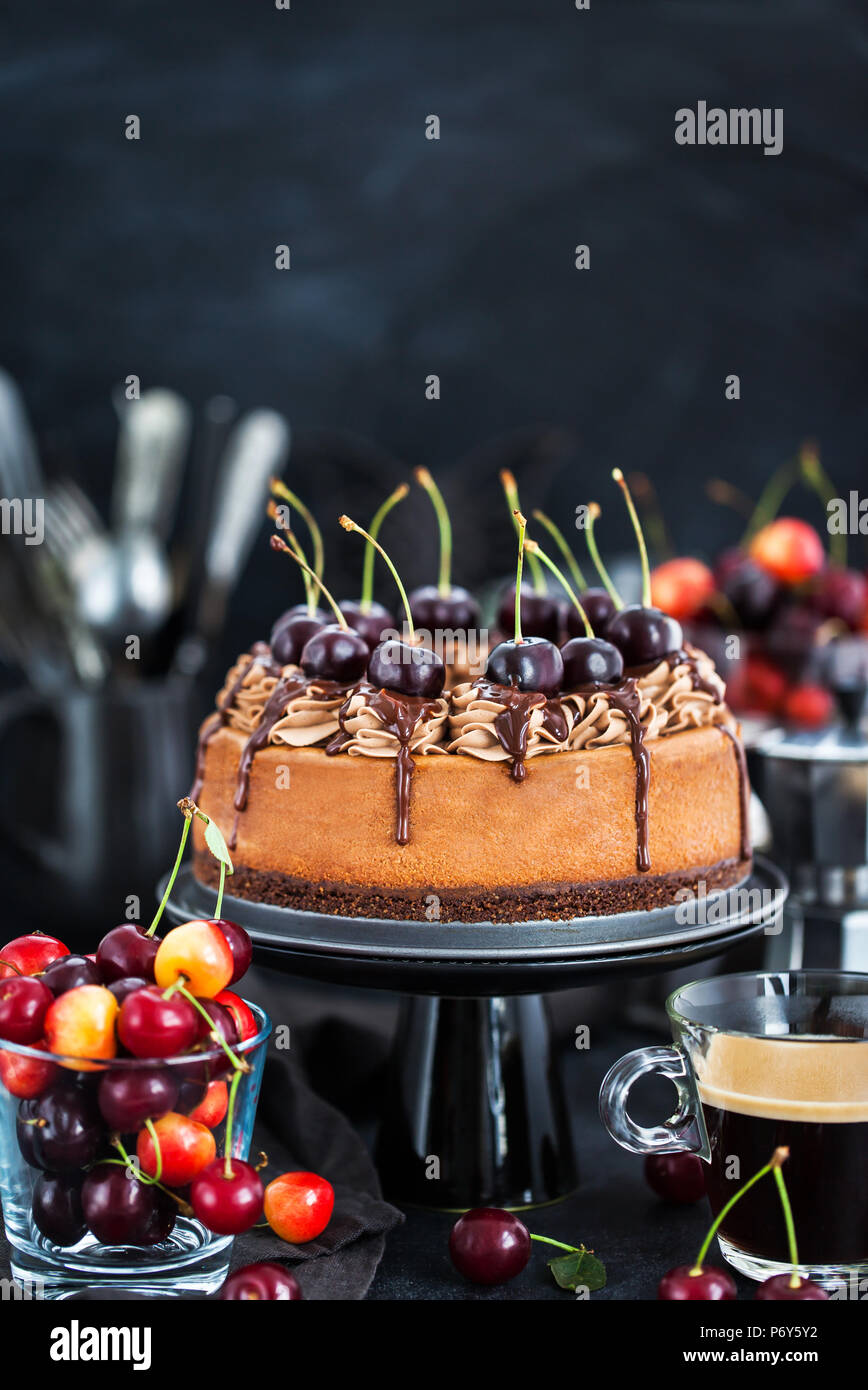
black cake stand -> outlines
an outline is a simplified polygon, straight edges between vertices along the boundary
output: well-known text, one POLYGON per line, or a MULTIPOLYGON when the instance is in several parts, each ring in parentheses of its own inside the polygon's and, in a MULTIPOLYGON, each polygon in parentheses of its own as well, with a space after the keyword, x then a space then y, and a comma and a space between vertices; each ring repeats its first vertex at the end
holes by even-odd
MULTIPOLYGON (((315 914, 224 896, 222 914, 244 926, 255 942, 259 961, 292 974, 345 985, 393 990, 404 998, 378 1141, 377 1162, 388 1197, 447 1210, 485 1204, 519 1208, 556 1200, 576 1188, 578 1178, 568 1118, 543 996, 547 992, 689 966, 719 954, 778 922, 787 893, 786 880, 772 863, 757 857, 750 877, 742 885, 701 899, 700 922, 684 919, 694 905, 560 922, 484 923, 405 922, 315 914)), ((174 923, 213 915, 216 895, 185 867, 179 875, 166 911, 174 923)))

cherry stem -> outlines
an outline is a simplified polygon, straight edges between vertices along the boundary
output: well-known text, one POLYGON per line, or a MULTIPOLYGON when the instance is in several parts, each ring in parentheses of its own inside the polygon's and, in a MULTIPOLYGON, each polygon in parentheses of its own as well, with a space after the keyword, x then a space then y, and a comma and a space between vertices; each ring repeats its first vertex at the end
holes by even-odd
POLYGON ((754 505, 753 501, 743 492, 723 479, 713 478, 706 483, 705 493, 711 501, 718 505, 728 507, 749 520, 753 513, 754 505))
POLYGON ((176 981, 171 988, 176 989, 192 1005, 208 1024, 210 1037, 221 1046, 235 1070, 235 1075, 240 1076, 241 1072, 250 1070, 249 1065, 242 1059, 238 1058, 229 1045, 215 1027, 214 1021, 200 1002, 185 985, 176 981))
MULTIPOLYGON (((0 964, 12 971, 18 976, 24 976, 24 972, 12 963, 7 961, 0 957, 0 964)), ((41 973, 45 972, 36 972, 41 973)))
MULTIPOLYGON (((136 1179, 145 1185, 153 1185, 158 1182, 162 1171, 162 1163, 158 1143, 154 1135, 157 1146, 158 1164, 158 1172, 156 1176, 152 1176, 143 1172, 137 1159, 133 1159, 127 1152, 119 1135, 115 1134, 110 1141, 121 1155, 121 1160, 104 1160, 108 1162, 119 1163, 135 1175, 136 1179)), ((152 1121, 148 1120, 146 1124, 150 1127, 152 1121)))
POLYGON ((536 555, 555 576, 563 587, 581 617, 587 638, 593 638, 595 634, 585 611, 578 598, 561 571, 548 556, 544 553, 536 542, 532 540, 524 540, 524 547, 529 555, 536 555))
POLYGON ((162 1176, 163 1166, 161 1147, 159 1137, 155 1129, 152 1119, 149 1118, 145 1120, 145 1126, 151 1137, 155 1152, 156 1160, 156 1171, 152 1178, 153 1182, 159 1182, 162 1176))
POLYGON ((638 544, 642 574, 642 605, 647 608, 651 606, 651 592, 650 567, 647 550, 641 525, 628 485, 621 470, 617 468, 612 471, 612 476, 622 491, 638 544))
POLYGON ((270 542, 272 550, 284 552, 293 558, 303 571, 310 575, 329 604, 335 615, 338 624, 344 630, 348 630, 348 625, 342 611, 321 579, 280 536, 275 534, 270 537, 270 542))
POLYGON ((233 1174, 231 1159, 232 1135, 236 1097, 241 1075, 240 1071, 236 1071, 230 1085, 227 1112, 225 1138, 224 1177, 231 1180, 233 1174))
MULTIPOLYGON (((500 480, 517 532, 518 526, 515 520, 516 516, 521 514, 519 497, 516 480, 511 471, 505 469, 500 472, 500 480)), ((542 569, 536 557, 529 556, 529 562, 535 593, 542 594, 546 592, 546 585, 542 569)))
MULTIPOLYGON (((269 500, 267 507, 267 514, 283 532, 291 550, 302 563, 307 564, 307 558, 295 534, 288 524, 283 524, 279 518, 277 505, 273 500, 269 500)), ((308 616, 313 616, 316 606, 316 586, 308 571, 303 570, 302 577, 305 593, 308 616)))
POLYGON ((559 1248, 570 1253, 584 1253, 584 1247, 574 1247, 554 1239, 540 1235, 529 1233, 531 1241, 543 1243, 559 1248))
POLYGON ((694 1276, 701 1274, 702 1264, 712 1240, 728 1213, 739 1200, 760 1180, 783 1162, 789 1153, 788 1149, 782 1147, 775 1150, 771 1160, 749 1179, 745 1183, 729 1200, 720 1211, 709 1229, 690 1274, 694 1276))
MULTIPOLYGON (((818 453, 814 445, 806 444, 801 449, 799 459, 802 476, 805 482, 816 494, 827 509, 829 502, 839 495, 832 481, 822 466, 818 453)), ((829 547, 830 557, 835 564, 843 568, 847 567, 847 536, 845 532, 830 534, 829 547)))
POLYGON ((324 567, 324 545, 321 531, 312 513, 291 489, 281 479, 271 478, 270 483, 271 492, 286 501, 298 511, 304 520, 311 538, 313 549, 313 568, 317 581, 321 578, 324 567))
POLYGON ((366 539, 384 559, 397 585, 405 612, 410 643, 415 640, 415 632, 408 597, 394 564, 386 552, 373 535, 363 529, 349 517, 342 514, 339 518, 340 525, 347 531, 358 533, 366 539))
POLYGON ((514 641, 517 646, 523 642, 521 626, 521 586, 525 545, 526 520, 517 509, 513 514, 515 518, 519 543, 514 605, 514 641))
POLYGON ((751 538, 765 525, 776 517, 785 497, 795 483, 799 473, 799 464, 797 460, 788 460, 776 470, 766 484, 753 510, 741 543, 742 547, 746 547, 751 538))
POLYGON ((794 1218, 780 1162, 773 1165, 773 1171, 774 1177, 778 1190, 786 1226, 790 1259, 793 1268, 790 1279, 790 1288, 799 1288, 801 1284, 798 1268, 799 1263, 794 1218))
POLYGON ((180 868, 191 824, 193 812, 179 803, 183 807, 184 823, 176 859, 164 893, 155 915, 145 935, 149 938, 153 936, 165 909, 180 868))
POLYGON ((623 601, 615 588, 599 554, 594 531, 594 525, 601 513, 598 504, 591 502, 588 507, 586 529, 586 540, 590 555, 601 581, 617 609, 623 608, 623 601))
MULTIPOLYGON (((366 544, 363 563, 362 586, 360 604, 360 611, 365 614, 369 613, 373 598, 373 591, 375 548, 372 544, 366 544)), ((403 482, 384 501, 374 515, 369 526, 369 534, 373 542, 378 536, 384 519, 394 506, 409 494, 409 486, 403 482)))
POLYGON ((566 560, 575 584, 578 589, 585 589, 587 585, 581 570, 571 548, 560 529, 546 514, 539 509, 535 509, 532 513, 533 518, 545 527, 554 540, 566 560))
POLYGON ((438 589, 440 596, 448 596, 450 589, 452 554, 452 533, 450 517, 442 495, 430 471, 424 467, 417 467, 414 471, 415 479, 429 495, 437 517, 440 540, 440 552, 438 589))
POLYGON ((633 494, 642 513, 650 550, 662 559, 673 558, 675 551, 669 536, 656 491, 652 482, 646 474, 641 472, 632 472, 628 479, 633 494))
POLYGON ((220 860, 220 874, 217 898, 215 909, 215 918, 219 919, 221 916, 221 912, 224 893, 226 872, 226 866, 225 861, 220 860))

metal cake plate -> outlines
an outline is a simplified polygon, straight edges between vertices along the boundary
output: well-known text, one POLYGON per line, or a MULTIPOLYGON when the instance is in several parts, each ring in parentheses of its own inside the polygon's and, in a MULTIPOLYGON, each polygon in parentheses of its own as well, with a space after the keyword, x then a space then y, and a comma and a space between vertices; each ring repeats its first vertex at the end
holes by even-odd
MULTIPOLYGON (((584 984, 605 976, 676 968, 717 955, 751 934, 772 928, 780 917, 787 891, 784 875, 768 861, 757 856, 750 876, 738 886, 700 898, 696 921, 683 921, 686 904, 645 911, 554 921, 482 923, 400 921, 319 914, 253 902, 225 893, 222 914, 242 924, 253 936, 259 958, 288 972, 336 982, 442 996, 473 997, 543 992, 584 984)), ((178 876, 167 910, 173 922, 213 915, 216 892, 196 880, 189 865, 178 876)))

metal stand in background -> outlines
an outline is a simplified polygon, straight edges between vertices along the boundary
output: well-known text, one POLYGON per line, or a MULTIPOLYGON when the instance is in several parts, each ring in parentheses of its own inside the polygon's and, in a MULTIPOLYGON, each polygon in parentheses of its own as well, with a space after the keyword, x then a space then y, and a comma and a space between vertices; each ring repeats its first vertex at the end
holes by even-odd
MULTIPOLYGON (((567 1109, 542 995, 552 991, 688 966, 716 955, 776 922, 786 899, 785 879, 775 867, 759 859, 749 880, 738 889, 708 896, 704 924, 684 925, 676 908, 554 923, 468 924, 346 918, 290 910, 225 896, 223 914, 245 925, 257 946, 256 960, 294 975, 340 984, 398 991, 405 999, 383 1105, 377 1159, 386 1194, 394 1200, 454 1210, 481 1204, 520 1207, 558 1200, 575 1188, 578 1178, 567 1109)), ((173 922, 213 915, 215 891, 198 883, 187 866, 178 877, 167 911, 173 922)))

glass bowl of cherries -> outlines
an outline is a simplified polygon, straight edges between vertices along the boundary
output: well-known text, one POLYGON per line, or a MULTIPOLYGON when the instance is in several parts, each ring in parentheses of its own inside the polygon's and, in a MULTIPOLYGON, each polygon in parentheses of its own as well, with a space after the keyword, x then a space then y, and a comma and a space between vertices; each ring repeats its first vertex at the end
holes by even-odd
POLYGON ((85 1286, 113 1286, 147 1295, 207 1294, 220 1286, 227 1275, 232 1238, 262 1220, 263 1184, 255 1167, 247 1162, 271 1022, 262 1010, 234 992, 251 961, 251 942, 243 928, 218 916, 187 922, 157 937, 159 913, 149 928, 127 922, 106 932, 93 955, 74 955, 55 937, 35 933, 13 939, 0 949, 0 1194, 14 1277, 37 1297, 58 1298, 85 1286))

